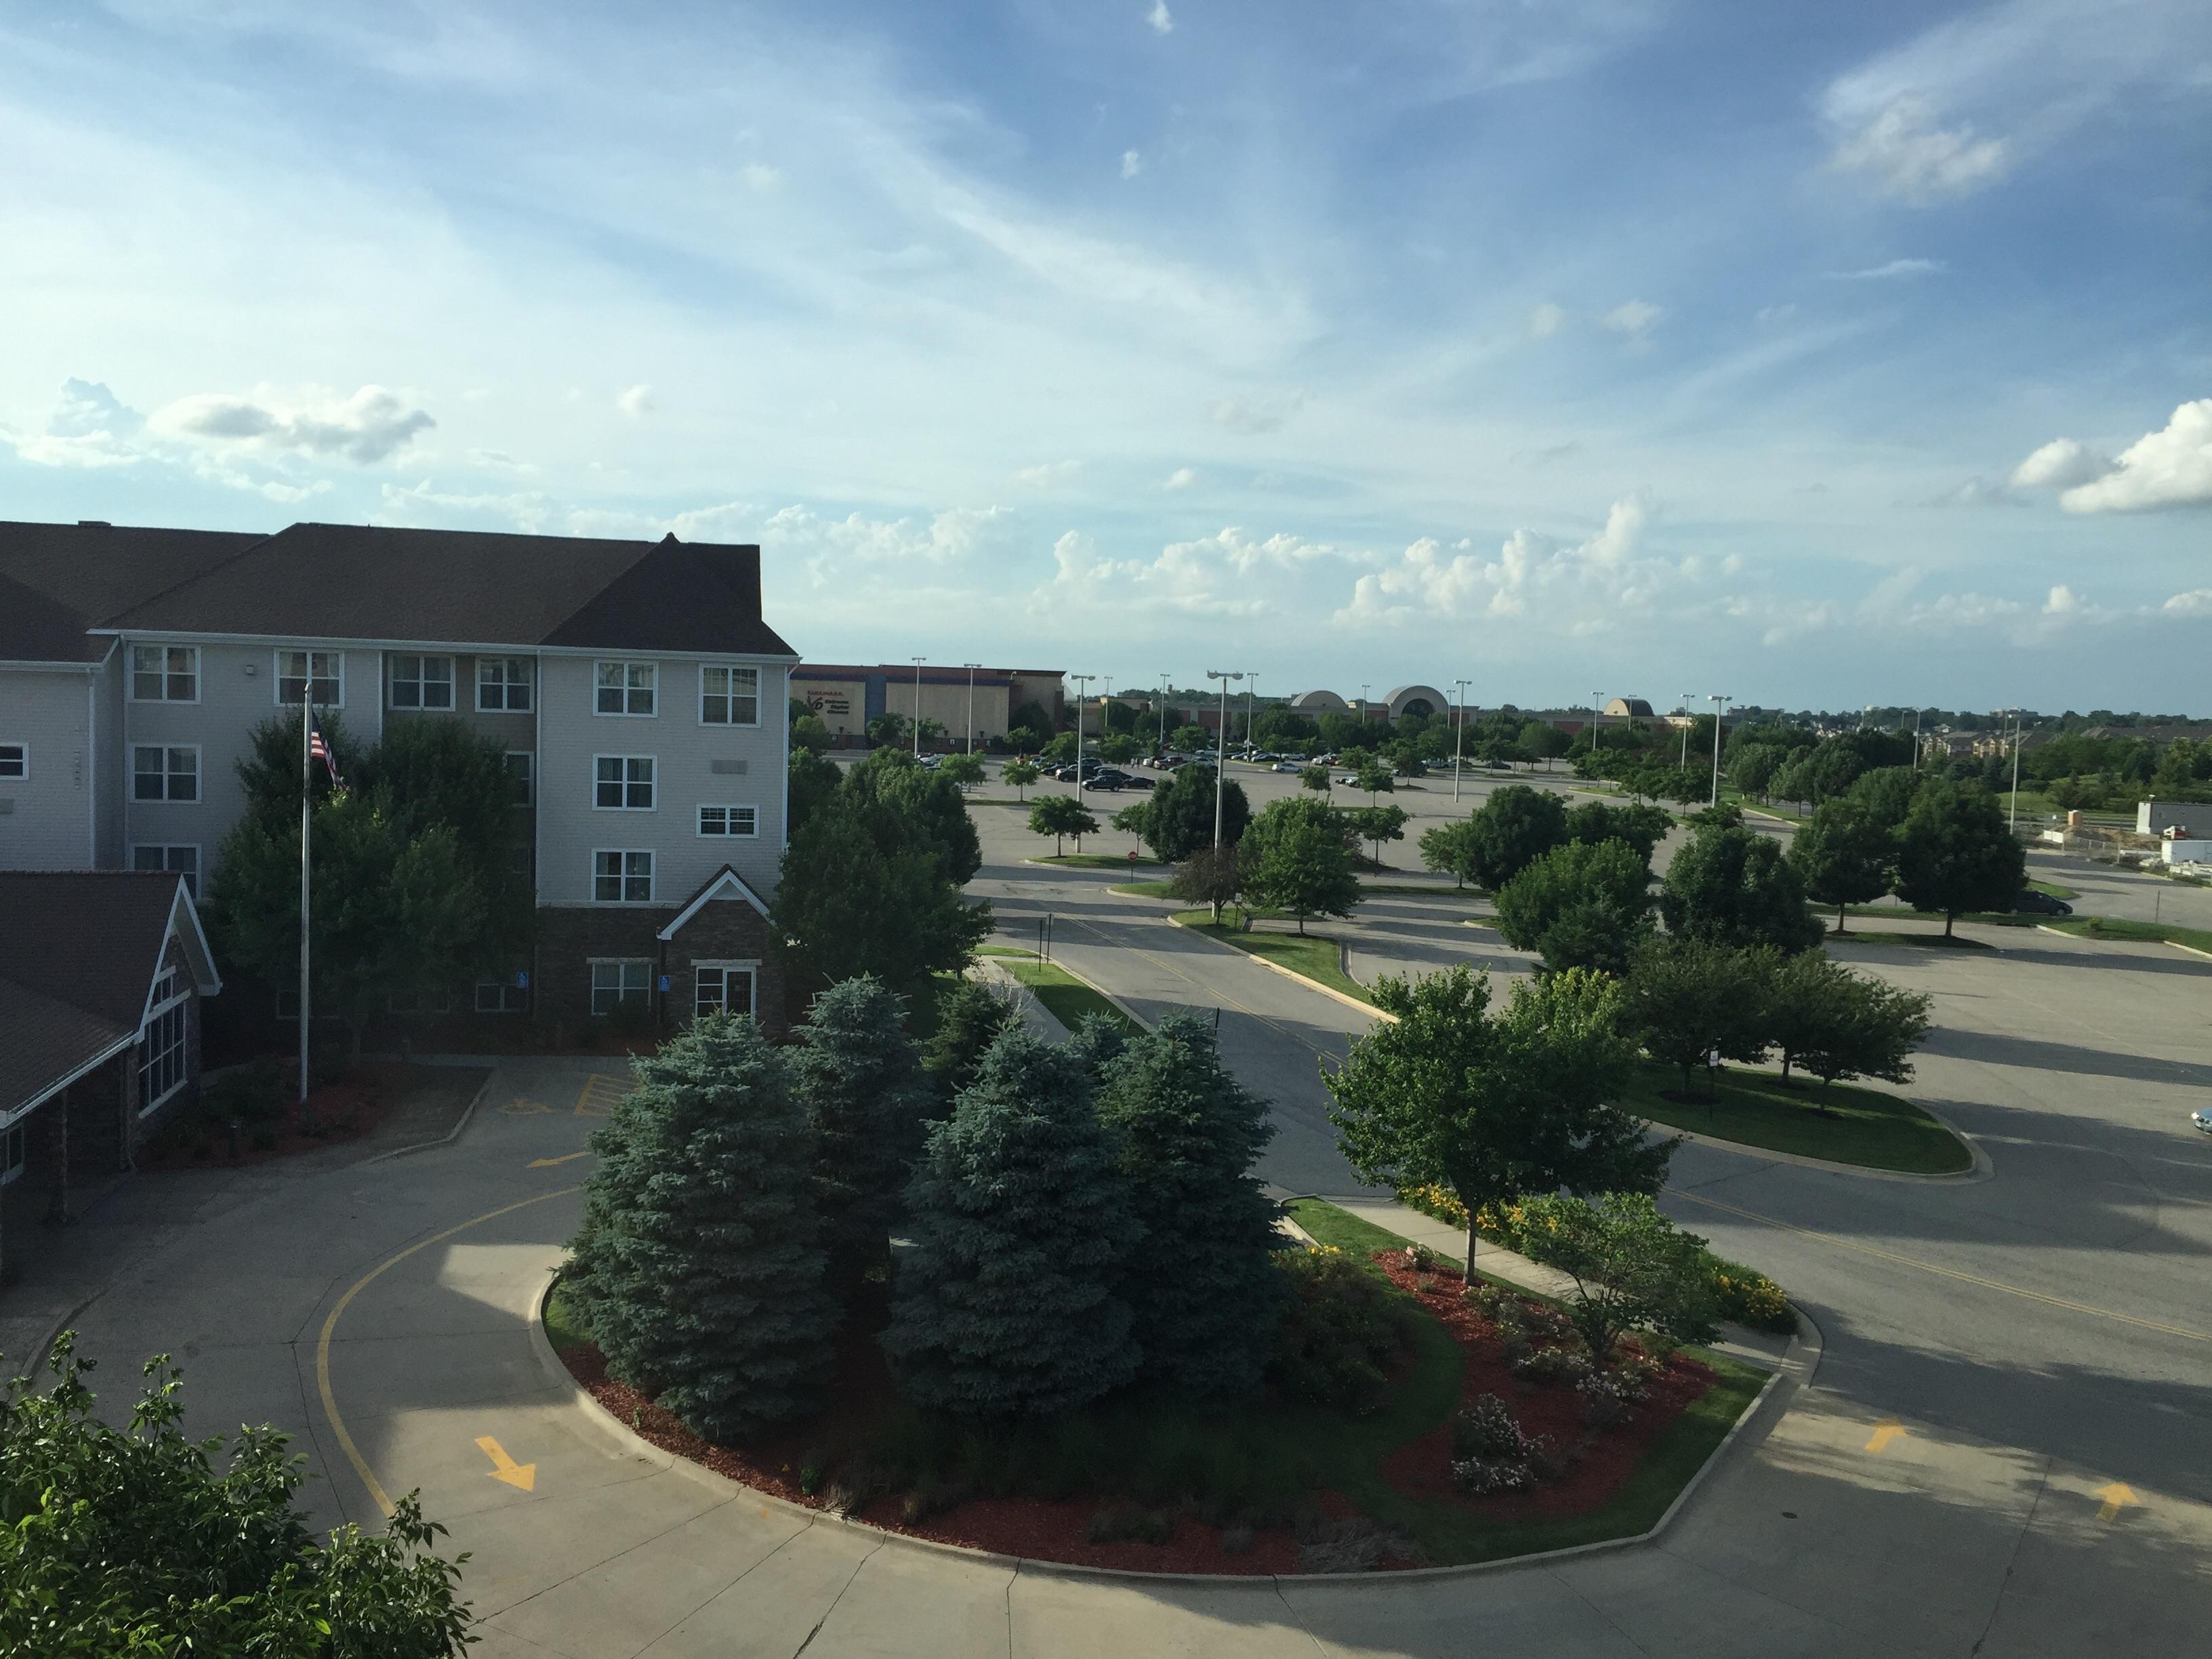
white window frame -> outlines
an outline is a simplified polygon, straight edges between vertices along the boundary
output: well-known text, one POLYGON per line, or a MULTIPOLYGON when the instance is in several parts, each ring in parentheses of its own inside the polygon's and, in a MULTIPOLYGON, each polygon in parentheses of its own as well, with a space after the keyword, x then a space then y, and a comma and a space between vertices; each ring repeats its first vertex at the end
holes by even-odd
POLYGON ((512 804, 523 807, 535 806, 535 750, 504 750, 504 757, 511 781, 521 784, 521 798, 512 804), (514 763, 519 761, 523 763, 519 767, 514 763))
POLYGON ((530 1004, 530 987, 515 985, 514 975, 481 977, 475 981, 472 996, 473 1011, 481 1014, 504 1014, 527 1013, 530 1004), (487 1006, 487 992, 491 993, 490 1006, 487 1006))
POLYGON ((18 1120, 0 1133, 0 1187, 12 1183, 22 1176, 27 1162, 28 1116, 18 1120))
POLYGON ((652 812, 657 811, 657 757, 651 755, 620 754, 597 754, 593 755, 592 805, 597 811, 652 812), (610 805, 602 801, 600 793, 610 782, 601 775, 602 769, 609 763, 617 763, 618 775, 611 783, 621 797, 619 805, 610 805), (641 787, 647 796, 644 805, 631 804, 631 792, 641 787), (641 763, 646 772, 641 783, 633 769, 641 763))
POLYGON ((302 678, 309 687, 319 683, 333 686, 336 696, 325 698, 310 698, 317 708, 342 709, 344 706, 344 653, 341 650, 302 647, 276 648, 273 653, 272 694, 277 708, 297 708, 301 702, 301 696, 286 696, 283 685, 287 678, 302 678), (303 676, 287 676, 284 659, 290 654, 303 654, 303 676), (330 672, 316 674, 314 660, 318 657, 324 658, 330 672))
POLYGON ((133 843, 130 849, 130 868, 135 872, 170 873, 181 877, 196 903, 200 900, 201 846, 195 843, 133 843), (191 856, 190 870, 179 869, 171 861, 173 854, 187 852, 191 856), (161 863, 153 865, 141 865, 140 854, 149 853, 161 854, 161 863))
POLYGON ((657 877, 657 860, 652 848, 594 848, 592 854, 590 894, 595 904, 648 904, 653 902, 653 890, 657 877), (617 882, 623 896, 613 898, 602 898, 598 892, 601 874, 599 862, 605 857, 621 860, 612 878, 617 882), (642 898, 628 896, 629 883, 637 878, 631 872, 627 860, 639 857, 646 860, 643 878, 647 888, 642 898))
POLYGON ((696 838, 716 839, 755 839, 758 837, 759 808, 752 804, 703 803, 697 805, 695 821, 695 831, 696 838), (750 814, 751 827, 742 830, 734 828, 735 814, 750 814), (708 828, 709 813, 722 813, 725 828, 715 830, 708 828))
POLYGON ((621 659, 594 661, 592 690, 592 712, 595 717, 640 719, 658 718, 658 660, 621 659), (620 695, 623 707, 613 709, 601 708, 601 691, 612 690, 620 695), (609 669, 618 670, 620 684, 612 686, 602 685, 603 672, 609 669), (635 683, 635 671, 644 670, 648 682, 641 687, 635 683), (649 705, 642 710, 631 706, 641 692, 649 705))
POLYGON ((699 670, 698 721, 699 725, 756 728, 760 726, 762 680, 761 670, 757 666, 701 664, 699 670), (750 675, 752 683, 753 719, 742 720, 734 718, 736 701, 743 694, 738 690, 737 680, 740 675, 750 675), (711 719, 707 712, 709 697, 721 697, 732 717, 718 720, 711 719), (729 677, 726 690, 718 692, 708 690, 709 677, 717 674, 729 677))
POLYGON ((478 712, 530 712, 534 708, 535 690, 534 659, 526 657, 481 657, 477 659, 477 682, 476 707, 478 712), (501 702, 489 704, 484 699, 484 691, 495 685, 500 689, 501 702), (508 669, 518 666, 523 671, 520 680, 509 677, 508 669), (487 679, 486 668, 497 668, 497 679, 487 679), (519 691, 523 701, 519 704, 513 700, 519 691))
POLYGON ((0 766, 11 764, 17 769, 10 770, 0 769, 0 782, 23 782, 30 780, 29 745, 27 741, 0 740, 0 766), (12 763, 5 757, 13 750, 12 763))
POLYGON ((178 702, 196 704, 200 702, 201 670, 200 652, 198 647, 152 644, 132 646, 129 679, 129 700, 135 702, 178 702), (189 668, 185 672, 191 682, 191 694, 186 697, 170 695, 170 680, 180 677, 171 665, 171 658, 179 653, 189 660, 189 668), (151 673, 161 687, 156 696, 142 696, 137 687, 141 673, 151 673), (150 671, 139 667, 139 657, 149 653, 155 654, 161 665, 150 671))
MULTIPOLYGON (((185 1005, 190 1000, 189 991, 177 991, 155 1005, 143 1024, 135 1058, 141 1092, 140 1117, 147 1116, 176 1095, 189 1081, 188 1055, 190 1021, 185 1005), (158 1094, 149 1098, 148 1073, 152 1069, 158 1082, 163 1063, 173 1058, 175 1078, 158 1094), (152 1044, 171 1028, 174 1031, 173 1040, 163 1040, 161 1048, 149 1052, 152 1044)), ((177 982, 174 969, 170 969, 157 984, 177 982)))
POLYGON ((204 799, 201 787, 204 769, 201 744, 137 744, 131 745, 131 801, 134 804, 197 804, 204 799), (173 780, 181 775, 172 769, 169 762, 173 754, 188 751, 192 757, 192 794, 183 798, 173 793, 173 780), (138 755, 148 750, 160 751, 162 756, 162 769, 158 774, 143 771, 138 765, 138 755), (146 796, 139 792, 138 780, 143 776, 159 775, 163 781, 163 793, 146 796))
POLYGON ((388 708, 416 711, 454 712, 458 702, 454 658, 448 653, 388 653, 386 700, 388 708), (430 678, 429 669, 433 664, 443 664, 446 671, 443 684, 447 699, 443 704, 434 704, 424 700, 428 689, 440 683, 430 678), (399 701, 398 690, 403 684, 414 687, 417 701, 410 703, 399 701), (414 664, 417 672, 404 678, 398 670, 402 661, 414 664))
POLYGON ((587 1006, 592 1018, 606 1018, 631 994, 622 981, 628 976, 620 971, 634 968, 641 970, 642 985, 640 988, 648 1007, 656 988, 656 965, 653 958, 587 958, 591 979, 587 1006), (612 1000, 605 1008, 601 1005, 602 988, 599 984, 599 969, 611 968, 617 970, 616 985, 610 988, 612 1000))
POLYGON ((704 975, 710 973, 722 975, 723 999, 712 1011, 741 1012, 751 1017, 757 1014, 760 962, 755 960, 695 961, 692 964, 694 979, 692 1018, 711 1011, 701 1004, 700 987, 704 975), (748 979, 748 1003, 742 1011, 732 1011, 728 1009, 726 975, 732 972, 743 972, 748 979))

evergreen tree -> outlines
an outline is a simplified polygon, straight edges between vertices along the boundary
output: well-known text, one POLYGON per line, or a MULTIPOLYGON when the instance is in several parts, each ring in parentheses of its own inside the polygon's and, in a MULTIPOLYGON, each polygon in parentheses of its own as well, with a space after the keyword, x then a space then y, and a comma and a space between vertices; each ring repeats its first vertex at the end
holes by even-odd
POLYGON ((923 1064, 947 1109, 954 1097, 972 1085, 985 1054, 1003 1030, 1020 1019, 1015 1000, 998 984, 963 977, 939 996, 937 1029, 926 1047, 923 1064))
POLYGON ((896 1264, 890 1322, 880 1338, 903 1397, 924 1408, 980 1418, 1047 1415, 1076 1408, 1129 1382, 1140 1363, 1129 1307, 1118 1291, 1125 1261, 1140 1231, 1080 1060, 1013 1025, 1000 1034, 949 1119, 934 1127, 906 1197, 914 1246, 896 1264))
POLYGON ((1095 1012, 1084 1016, 1073 1032, 1067 1047, 1095 1079, 1103 1082, 1110 1067, 1115 1066, 1129 1047, 1130 1040, 1121 1024, 1104 1014, 1095 1012))
POLYGON ((828 1375, 836 1309, 827 1292, 812 1189, 815 1139, 791 1085, 788 1063, 750 1018, 715 1013, 698 1019, 652 1056, 635 1062, 637 1085, 590 1137, 599 1167, 586 1182, 584 1224, 574 1241, 567 1286, 616 1376, 647 1393, 710 1440, 741 1440, 812 1409, 828 1375))
POLYGON ((1249 1171, 1273 1133, 1266 1103, 1239 1083, 1222 1063, 1212 1026, 1194 1013, 1169 1014, 1153 1031, 1125 1045, 1100 1097, 1099 1116, 1118 1139, 1131 1202, 1146 1231, 1129 1257, 1127 1283, 1146 1375, 1182 1393, 1217 1398, 1247 1395, 1258 1386, 1280 1311, 1280 1276, 1272 1267, 1275 1208, 1249 1171))
POLYGON ((872 976, 864 975, 835 985, 813 999, 807 1022, 794 1031, 799 1046, 791 1057, 795 1089, 816 1138, 814 1191, 833 1283, 849 1285, 884 1258, 911 1160, 918 1152, 927 1121, 936 1115, 937 1093, 922 1072, 915 1046, 902 1029, 904 1001, 872 976))

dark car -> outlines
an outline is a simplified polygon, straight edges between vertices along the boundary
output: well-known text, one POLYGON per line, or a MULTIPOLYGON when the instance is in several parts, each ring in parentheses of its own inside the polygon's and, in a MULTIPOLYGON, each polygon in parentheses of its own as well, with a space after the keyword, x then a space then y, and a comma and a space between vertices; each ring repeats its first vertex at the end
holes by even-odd
POLYGON ((2072 906, 2066 902, 2033 890, 2024 890, 2016 896, 2013 907, 2017 913, 2064 916, 2073 915, 2072 906))
POLYGON ((1116 768, 1108 767, 1097 770, 1084 781, 1082 787, 1117 791, 1142 782, 1149 785, 1150 780, 1141 780, 1116 768))

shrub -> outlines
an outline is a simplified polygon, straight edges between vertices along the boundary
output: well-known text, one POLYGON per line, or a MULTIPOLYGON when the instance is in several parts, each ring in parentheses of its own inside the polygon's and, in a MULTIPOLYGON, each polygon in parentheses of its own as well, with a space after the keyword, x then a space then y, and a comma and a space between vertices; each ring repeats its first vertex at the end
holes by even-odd
POLYGON ((1290 1311, 1276 1328, 1268 1376, 1285 1398, 1364 1414, 1381 1405, 1388 1364, 1402 1350, 1410 1334, 1408 1306, 1397 1291, 1350 1257, 1331 1248, 1279 1253, 1277 1263, 1291 1290, 1290 1311))
POLYGON ((203 1112, 212 1121, 258 1124, 272 1122, 281 1115, 285 1103, 285 1080, 283 1065, 273 1058, 265 1056, 206 1082, 202 1090, 203 1112))
POLYGON ((1547 1437, 1528 1436, 1504 1402, 1495 1395, 1485 1395, 1455 1416, 1452 1425, 1451 1473, 1455 1488, 1468 1496, 1486 1496, 1526 1489, 1557 1474, 1560 1463, 1547 1437))
POLYGON ((1568 1346, 1554 1346, 1533 1350, 1511 1366, 1516 1376, 1525 1381, 1538 1383, 1571 1382, 1578 1383, 1591 1372, 1587 1357, 1568 1346))
POLYGON ((1135 1540, 1154 1545, 1165 1544, 1173 1534, 1173 1519, 1164 1512, 1121 1504, 1101 1509, 1091 1516, 1085 1528, 1085 1540, 1095 1544, 1135 1540))

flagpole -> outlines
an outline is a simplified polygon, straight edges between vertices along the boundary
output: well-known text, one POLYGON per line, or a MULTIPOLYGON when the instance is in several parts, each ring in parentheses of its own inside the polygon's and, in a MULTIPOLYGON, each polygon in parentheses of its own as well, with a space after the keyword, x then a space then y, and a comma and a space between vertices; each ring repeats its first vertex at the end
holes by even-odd
POLYGON ((303 675, 301 791, 301 855, 300 878, 299 1021, 298 1042, 299 1054, 298 1100, 301 1130, 312 1128, 307 1104, 309 1088, 310 869, 309 844, 311 824, 310 800, 312 711, 312 656, 309 653, 307 675, 303 675))

